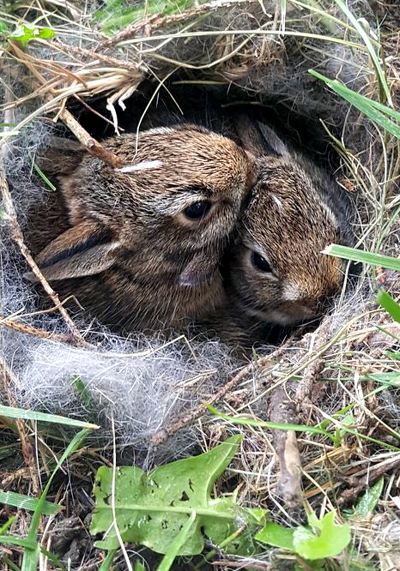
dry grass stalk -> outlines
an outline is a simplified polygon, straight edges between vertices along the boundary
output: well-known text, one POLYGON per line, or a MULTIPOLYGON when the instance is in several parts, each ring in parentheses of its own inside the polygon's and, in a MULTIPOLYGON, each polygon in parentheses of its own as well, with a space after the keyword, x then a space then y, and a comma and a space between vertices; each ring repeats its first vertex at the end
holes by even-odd
MULTIPOLYGON (((74 343, 74 337, 71 335, 59 334, 36 328, 23 323, 19 323, 13 320, 8 317, 6 318, 0 315, 0 327, 2 326, 35 337, 43 339, 50 339, 58 342, 65 343, 69 344, 74 343)), ((56 308, 52 308, 53 312, 56 308)))
MULTIPOLYGON (((22 232, 18 222, 5 174, 3 162, 7 148, 4 143, 0 150, 0 187, 6 219, 10 228, 10 234, 12 238, 16 243, 32 271, 55 306, 62 316, 65 322, 70 330, 76 344, 79 345, 85 345, 86 343, 81 334, 66 310, 60 302, 58 296, 43 275, 25 244, 22 232)), ((6 110, 4 118, 6 123, 13 123, 12 110, 6 110)), ((9 104, 12 100, 12 95, 10 90, 6 88, 6 102, 9 104)))
MULTIPOLYGON (((32 483, 32 488, 33 494, 37 497, 39 497, 41 493, 41 488, 35 456, 33 447, 28 436, 26 424, 22 419, 18 418, 14 421, 18 432, 21 444, 22 455, 25 463, 29 470, 32 483)), ((2 357, 0 357, 0 372, 2 379, 3 388, 8 400, 9 406, 16 407, 16 402, 13 395, 12 384, 17 385, 18 381, 2 357)))
MULTIPOLYGON (((61 102, 61 110, 59 116, 68 128, 72 131, 79 141, 87 150, 91 155, 95 156, 113 168, 121 168, 123 164, 122 160, 114 154, 109 151, 105 148, 88 133, 65 107, 65 102, 61 102)), ((12 47, 18 56, 20 61, 24 63, 42 85, 47 84, 47 81, 41 75, 33 64, 31 58, 25 59, 25 53, 13 41, 12 47)), ((55 89, 49 86, 48 90, 47 101, 56 95, 55 89)))

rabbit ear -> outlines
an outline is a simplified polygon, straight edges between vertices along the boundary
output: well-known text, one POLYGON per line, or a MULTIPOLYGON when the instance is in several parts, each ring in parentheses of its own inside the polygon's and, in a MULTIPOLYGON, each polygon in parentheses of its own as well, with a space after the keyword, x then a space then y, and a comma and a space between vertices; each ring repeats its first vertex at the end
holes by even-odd
POLYGON ((240 114, 234 118, 234 123, 238 134, 245 149, 254 155, 285 156, 290 156, 290 153, 285 144, 272 129, 262 122, 254 120, 246 114, 240 114))
POLYGON ((258 128, 262 135, 264 141, 267 148, 273 151, 267 154, 274 154, 278 156, 282 156, 287 157, 291 155, 286 145, 279 137, 276 132, 265 124, 259 121, 257 121, 258 128))
POLYGON ((178 282, 180 286, 187 287, 195 287, 200 285, 207 281, 214 273, 219 261, 219 257, 215 256, 210 256, 210 254, 205 252, 203 255, 196 255, 191 262, 189 262, 180 275, 178 282))
MULTIPOLYGON (((37 262, 45 278, 49 280, 57 280, 81 277, 97 274, 109 268, 116 261, 116 252, 121 243, 111 239, 110 232, 103 227, 92 221, 85 221, 66 231, 48 245, 38 256, 37 262)), ((35 282, 39 280, 30 272, 24 275, 29 280, 35 282)))

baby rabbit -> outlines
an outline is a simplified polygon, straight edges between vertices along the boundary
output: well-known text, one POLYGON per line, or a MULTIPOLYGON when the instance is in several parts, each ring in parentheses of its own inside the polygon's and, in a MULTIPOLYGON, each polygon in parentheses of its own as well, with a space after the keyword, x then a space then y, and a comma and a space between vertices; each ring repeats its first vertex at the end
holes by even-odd
POLYGON ((324 173, 304 157, 289 150, 273 130, 259 122, 253 123, 246 117, 240 117, 237 123, 244 147, 255 154, 264 155, 259 162, 259 179, 239 223, 237 241, 231 252, 230 267, 231 290, 229 299, 246 314, 260 320, 286 325, 313 318, 321 314, 330 298, 340 291, 344 280, 343 262, 339 259, 325 255, 320 252, 331 243, 352 244, 352 235, 349 219, 349 206, 337 185, 324 173))
POLYGON ((342 289, 344 278, 344 263, 339 259, 325 255, 320 252, 331 243, 352 244, 352 235, 349 219, 349 205, 336 184, 315 165, 304 157, 290 150, 271 128, 242 114, 236 120, 237 129, 245 149, 259 157, 259 178, 249 197, 237 227, 236 238, 226 256, 226 302, 210 320, 216 332, 226 339, 250 346, 255 342, 267 342, 266 335, 271 328, 265 324, 291 325, 320 316, 333 296, 342 289))
MULTIPOLYGON (((37 262, 43 273, 61 296, 74 295, 85 309, 109 326, 127 330, 178 326, 187 318, 196 317, 218 304, 223 292, 219 270, 220 259, 236 222, 244 198, 255 182, 257 174, 256 162, 252 155, 229 139, 193 125, 185 124, 170 128, 152 129, 139 134, 137 146, 135 134, 107 139, 104 143, 105 147, 124 161, 123 169, 114 169, 82 150, 66 160, 53 165, 53 173, 57 171, 70 227, 53 240, 37 255, 37 262)), ((40 238, 31 235, 31 244, 39 244, 40 238)))

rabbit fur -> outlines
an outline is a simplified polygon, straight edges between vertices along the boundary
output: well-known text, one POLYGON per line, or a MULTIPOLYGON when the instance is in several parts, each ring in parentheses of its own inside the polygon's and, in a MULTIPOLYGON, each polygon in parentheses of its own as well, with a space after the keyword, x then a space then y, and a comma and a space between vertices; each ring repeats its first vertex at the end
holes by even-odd
POLYGON ((68 149, 62 158, 56 149, 48 153, 42 164, 59 177, 62 194, 49 205, 51 221, 37 211, 30 225, 33 230, 27 240, 35 254, 39 267, 61 297, 75 296, 84 309, 106 325, 121 330, 179 327, 189 318, 195 318, 219 304, 224 292, 218 267, 246 195, 256 181, 256 161, 247 151, 239 147, 231 140, 199 126, 185 124, 174 127, 153 129, 140 133, 137 140, 133 133, 105 140, 106 148, 122 159, 126 168, 117 171, 81 149, 68 149))
POLYGON ((273 323, 284 327, 317 318, 327 310, 333 297, 340 292, 344 282, 345 264, 342 260, 322 254, 322 250, 332 243, 352 245, 353 237, 350 221, 351 209, 347 198, 333 179, 304 156, 291 149, 270 127, 246 114, 240 114, 235 120, 237 131, 244 147, 258 158, 259 173, 258 180, 247 200, 246 206, 238 222, 234 240, 225 257, 225 302, 209 320, 207 326, 212 328, 226 340, 250 346, 267 340, 273 323))

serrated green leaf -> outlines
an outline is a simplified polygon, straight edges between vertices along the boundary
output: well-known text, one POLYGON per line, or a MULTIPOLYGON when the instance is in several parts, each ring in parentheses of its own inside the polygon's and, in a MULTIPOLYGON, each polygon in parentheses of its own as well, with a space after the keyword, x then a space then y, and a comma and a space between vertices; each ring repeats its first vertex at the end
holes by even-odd
POLYGON ((349 543, 351 539, 350 527, 346 524, 340 525, 336 525, 334 521, 335 511, 327 513, 320 521, 310 515, 309 518, 310 523, 319 530, 319 535, 315 535, 310 528, 301 527, 294 529, 293 542, 295 551, 302 557, 309 560, 322 559, 339 555, 349 543))
POLYGON ((381 496, 383 490, 384 482, 384 477, 381 477, 372 487, 367 490, 365 494, 361 497, 357 504, 352 517, 361 518, 365 518, 372 514, 381 496))
MULTIPOLYGON (((184 545, 178 551, 178 555, 192 555, 200 553, 204 547, 203 531, 214 543, 219 543, 231 535, 236 528, 236 522, 239 512, 246 516, 249 510, 239 510, 233 496, 212 499, 211 494, 215 480, 223 473, 235 454, 242 437, 238 435, 230 438, 209 452, 162 466, 147 474, 137 467, 118 467, 115 476, 115 503, 116 523, 123 541, 144 545, 159 553, 166 554, 171 544, 188 521, 194 510, 196 514, 195 521, 188 531, 184 545)), ((92 520, 91 533, 95 534, 110 531, 102 541, 96 542, 96 546, 105 549, 117 548, 119 544, 114 525, 112 504, 113 478, 113 469, 103 466, 97 472, 94 492, 96 501, 96 508, 92 520)), ((254 517, 259 518, 259 509, 254 517)))
POLYGON ((188 537, 189 533, 195 522, 196 518, 196 511, 193 511, 182 528, 177 535, 172 541, 167 552, 157 570, 158 571, 169 571, 176 557, 181 550, 188 537))
POLYGON ((256 540, 273 546, 282 548, 293 552, 294 550, 293 535, 294 537, 294 529, 287 528, 280 525, 272 522, 268 522, 264 528, 255 535, 256 540))

